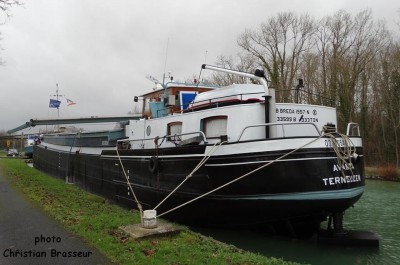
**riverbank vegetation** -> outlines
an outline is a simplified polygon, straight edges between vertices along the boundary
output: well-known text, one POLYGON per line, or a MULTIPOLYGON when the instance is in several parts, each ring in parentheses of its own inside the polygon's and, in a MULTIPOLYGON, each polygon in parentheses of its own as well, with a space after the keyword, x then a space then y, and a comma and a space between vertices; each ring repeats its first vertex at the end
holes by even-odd
POLYGON ((365 170, 365 174, 367 178, 373 179, 377 179, 393 181, 400 181, 400 169, 396 168, 393 164, 388 166, 382 167, 366 167, 365 170))
POLYGON ((33 168, 28 167, 23 160, 1 158, 0 163, 0 169, 10 182, 38 206, 60 223, 67 229, 97 249, 106 256, 114 263, 121 264, 226 264, 264 264, 279 265, 294 264, 274 258, 269 258, 256 254, 244 251, 233 246, 224 244, 197 234, 186 229, 178 234, 174 235, 138 240, 134 240, 120 231, 117 227, 141 222, 137 211, 129 210, 110 203, 98 196, 86 192, 73 185, 69 185, 58 179, 53 178, 33 168))

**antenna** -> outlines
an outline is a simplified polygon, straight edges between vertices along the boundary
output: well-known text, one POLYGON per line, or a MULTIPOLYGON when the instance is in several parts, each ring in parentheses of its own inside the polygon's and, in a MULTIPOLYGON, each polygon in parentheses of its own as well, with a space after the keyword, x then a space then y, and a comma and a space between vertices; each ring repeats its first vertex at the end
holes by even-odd
POLYGON ((157 81, 159 80, 154 77, 150 75, 146 75, 145 78, 152 82, 154 82, 155 86, 154 85, 153 90, 156 90, 157 89, 157 85, 160 84, 162 86, 161 82, 157 81))
POLYGON ((165 61, 163 75, 163 85, 165 81, 165 74, 167 61, 168 55, 169 42, 169 38, 168 36, 166 51, 165 61))
POLYGON ((145 78, 152 82, 154 82, 156 84, 162 84, 158 81, 159 80, 154 77, 150 75, 146 75, 145 78))

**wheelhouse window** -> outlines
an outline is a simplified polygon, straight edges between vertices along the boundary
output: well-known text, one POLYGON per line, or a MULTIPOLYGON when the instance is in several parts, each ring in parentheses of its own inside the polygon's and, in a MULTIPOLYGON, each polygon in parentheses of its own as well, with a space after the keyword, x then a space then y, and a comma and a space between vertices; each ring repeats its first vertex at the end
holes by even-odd
POLYGON ((186 110, 188 109, 190 104, 194 99, 196 97, 197 93, 196 91, 180 91, 180 96, 181 110, 186 110))
POLYGON ((167 134, 172 136, 168 138, 168 141, 175 141, 179 139, 175 139, 181 136, 180 135, 182 132, 182 122, 172 122, 167 125, 167 134), (177 135, 175 138, 174 135, 177 135))
POLYGON ((227 116, 216 116, 212 117, 206 118, 202 120, 202 130, 207 138, 218 138, 222 135, 227 135, 227 116))

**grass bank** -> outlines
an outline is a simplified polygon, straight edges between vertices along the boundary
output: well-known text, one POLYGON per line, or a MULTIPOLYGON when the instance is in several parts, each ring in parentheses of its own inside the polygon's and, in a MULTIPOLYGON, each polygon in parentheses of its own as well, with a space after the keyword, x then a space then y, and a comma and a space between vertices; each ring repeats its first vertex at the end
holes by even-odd
POLYGON ((62 181, 48 176, 35 169, 28 167, 22 159, 0 159, 0 170, 9 179, 13 186, 19 190, 56 220, 63 224, 65 228, 81 238, 107 256, 111 262, 121 264, 230 264, 265 264, 278 265, 295 264, 274 258, 267 258, 263 256, 241 250, 235 247, 216 242, 210 238, 206 238, 187 229, 176 235, 139 240, 133 240, 118 230, 120 226, 140 222, 140 217, 136 211, 124 209, 116 205, 107 203, 103 198, 86 192, 73 185, 67 185, 62 181))

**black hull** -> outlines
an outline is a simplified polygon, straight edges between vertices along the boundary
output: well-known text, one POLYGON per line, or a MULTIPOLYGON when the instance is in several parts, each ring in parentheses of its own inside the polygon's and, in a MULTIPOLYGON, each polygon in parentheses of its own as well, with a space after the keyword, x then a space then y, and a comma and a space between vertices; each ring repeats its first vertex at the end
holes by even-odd
MULTIPOLYGON (((347 179, 341 178, 341 172, 333 170, 335 163, 333 150, 322 149, 304 149, 288 157, 283 161, 275 163, 203 198, 167 214, 163 217, 183 224, 205 226, 257 226, 285 222, 303 222, 317 225, 332 213, 343 212, 354 204, 363 195, 364 177, 362 155, 352 171, 344 170, 345 174, 353 176, 347 179)), ((129 191, 116 151, 103 151, 102 155, 91 155, 75 153, 66 153, 35 146, 34 155, 34 167, 64 180, 68 175, 68 181, 73 182, 82 188, 123 204, 135 207, 136 205, 129 191)), ((174 189, 204 157, 196 154, 204 154, 204 146, 192 147, 158 150, 158 158, 154 157, 155 150, 119 150, 123 166, 144 209, 152 209, 174 189), (181 155, 174 157, 172 151, 181 155)), ((284 154, 288 150, 280 152, 268 152, 261 154, 234 155, 214 158, 210 158, 179 190, 156 210, 160 214, 222 185, 284 154)), ((362 154, 361 148, 357 153, 362 154)))

